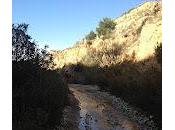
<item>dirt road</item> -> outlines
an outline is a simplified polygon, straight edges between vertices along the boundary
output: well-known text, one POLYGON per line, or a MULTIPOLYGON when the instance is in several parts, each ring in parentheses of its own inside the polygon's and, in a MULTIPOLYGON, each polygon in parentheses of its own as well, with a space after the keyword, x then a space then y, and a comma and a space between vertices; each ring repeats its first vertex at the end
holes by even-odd
POLYGON ((151 117, 147 117, 137 111, 122 100, 113 96, 106 92, 103 92, 99 90, 98 86, 91 85, 69 84, 69 88, 73 94, 70 98, 72 103, 65 111, 64 116, 64 125, 61 129, 68 130, 155 130, 158 128, 154 127, 154 123, 151 119, 151 117))

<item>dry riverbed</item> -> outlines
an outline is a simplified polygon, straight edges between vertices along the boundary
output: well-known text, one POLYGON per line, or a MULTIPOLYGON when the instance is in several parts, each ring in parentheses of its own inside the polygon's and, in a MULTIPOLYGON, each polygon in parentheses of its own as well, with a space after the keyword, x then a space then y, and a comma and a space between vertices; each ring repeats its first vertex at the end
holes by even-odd
POLYGON ((69 84, 69 88, 71 92, 69 95, 70 104, 65 108, 63 115, 64 115, 61 126, 58 127, 57 130, 154 130, 158 129, 154 126, 154 122, 152 121, 152 117, 147 117, 130 106, 125 102, 119 98, 117 98, 113 96, 106 92, 103 92, 99 90, 98 86, 91 85, 69 84))

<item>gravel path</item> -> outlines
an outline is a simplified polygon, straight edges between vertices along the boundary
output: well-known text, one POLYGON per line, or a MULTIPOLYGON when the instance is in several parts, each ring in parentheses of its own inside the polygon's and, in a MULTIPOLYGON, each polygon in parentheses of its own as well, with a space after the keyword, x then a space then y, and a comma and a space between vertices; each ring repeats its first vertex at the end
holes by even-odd
POLYGON ((69 88, 72 94, 72 95, 69 96, 71 104, 65 108, 64 115, 64 119, 63 124, 61 128, 59 126, 59 130, 155 130, 158 128, 154 127, 154 123, 151 119, 151 116, 147 117, 137 111, 132 107, 122 100, 113 96, 106 92, 103 92, 99 90, 98 86, 91 85, 69 84, 69 88))

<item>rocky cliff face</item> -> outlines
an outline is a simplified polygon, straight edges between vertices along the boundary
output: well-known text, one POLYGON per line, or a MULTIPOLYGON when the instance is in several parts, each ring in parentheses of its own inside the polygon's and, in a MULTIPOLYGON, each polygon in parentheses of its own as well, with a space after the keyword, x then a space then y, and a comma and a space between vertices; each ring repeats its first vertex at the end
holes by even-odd
POLYGON ((73 47, 66 49, 62 51, 51 51, 54 57, 54 61, 56 65, 56 68, 61 68, 66 65, 80 63, 86 66, 92 66, 97 65, 102 67, 105 66, 111 66, 109 65, 120 63, 126 60, 131 60, 134 62, 138 62, 146 59, 150 57, 154 57, 155 47, 161 43, 162 39, 162 19, 161 10, 162 12, 161 2, 147 2, 135 8, 128 11, 118 18, 114 19, 114 21, 116 24, 115 30, 113 30, 111 34, 106 38, 101 37, 97 37, 93 40, 86 40, 84 39, 79 42, 79 44, 73 46, 73 47))

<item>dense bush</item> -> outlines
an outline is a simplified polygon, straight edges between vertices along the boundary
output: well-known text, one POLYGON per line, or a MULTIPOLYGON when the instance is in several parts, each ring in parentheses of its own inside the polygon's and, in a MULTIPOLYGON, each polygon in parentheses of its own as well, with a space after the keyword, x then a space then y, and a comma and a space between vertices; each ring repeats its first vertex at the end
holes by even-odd
POLYGON ((155 48, 155 53, 158 63, 162 64, 162 43, 155 48))
POLYGON ((96 29, 97 35, 100 36, 105 36, 111 33, 111 31, 115 29, 116 23, 112 20, 109 18, 105 18, 101 21, 100 22, 97 28, 96 29))
POLYGON ((162 92, 161 94, 162 88, 162 73, 160 68, 156 68, 153 64, 153 66, 144 66, 143 64, 146 62, 152 61, 152 58, 143 61, 137 62, 127 61, 123 61, 122 63, 104 67, 103 68, 96 66, 91 66, 87 67, 82 65, 83 69, 84 70, 80 73, 72 72, 78 74, 82 77, 84 76, 85 78, 84 84, 95 84, 99 85, 102 89, 110 92, 118 97, 121 97, 126 101, 133 105, 138 107, 152 115, 154 115, 156 121, 159 126, 161 127, 161 116, 162 92), (145 69, 141 71, 140 72, 140 67, 145 69))
POLYGON ((86 37, 86 40, 91 40, 95 39, 96 35, 94 32, 95 31, 91 31, 86 37))
POLYGON ((47 53, 46 49, 41 49, 37 48, 35 43, 27 33, 27 29, 28 25, 24 24, 17 25, 13 25, 12 32, 13 32, 12 37, 12 94, 13 100, 12 104, 13 130, 45 130, 53 128, 57 124, 58 124, 62 115, 62 111, 66 102, 67 90, 67 86, 62 80, 61 76, 55 71, 48 68, 52 68, 52 56, 47 53))

